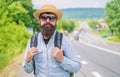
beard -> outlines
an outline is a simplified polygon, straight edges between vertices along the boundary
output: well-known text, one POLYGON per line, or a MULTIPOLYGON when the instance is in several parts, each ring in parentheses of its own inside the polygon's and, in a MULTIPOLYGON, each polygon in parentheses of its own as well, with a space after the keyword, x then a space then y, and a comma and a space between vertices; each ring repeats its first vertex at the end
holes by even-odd
POLYGON ((56 26, 51 24, 51 23, 48 22, 40 26, 40 28, 42 35, 48 38, 50 38, 53 34, 55 30, 55 28, 56 26))

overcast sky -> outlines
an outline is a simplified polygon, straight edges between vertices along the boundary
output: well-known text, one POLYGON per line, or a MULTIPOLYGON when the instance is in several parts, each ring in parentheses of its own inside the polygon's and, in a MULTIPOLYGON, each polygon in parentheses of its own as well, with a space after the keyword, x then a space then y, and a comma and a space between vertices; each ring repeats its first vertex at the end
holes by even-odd
POLYGON ((112 1, 110 0, 32 0, 35 8, 40 8, 41 6, 42 5, 47 3, 52 4, 53 4, 59 8, 60 9, 66 8, 70 8, 83 7, 90 7, 99 8, 97 7, 104 8, 105 7, 107 2, 112 1))

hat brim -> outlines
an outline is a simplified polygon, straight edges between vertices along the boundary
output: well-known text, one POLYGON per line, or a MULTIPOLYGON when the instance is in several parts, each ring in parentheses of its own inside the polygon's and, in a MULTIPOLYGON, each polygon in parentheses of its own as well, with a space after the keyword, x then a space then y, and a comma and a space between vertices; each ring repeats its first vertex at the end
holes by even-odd
POLYGON ((39 17, 41 13, 50 12, 56 14, 58 21, 61 17, 62 19, 62 12, 59 10, 53 10, 49 9, 45 10, 47 9, 41 9, 43 10, 39 10, 35 12, 34 11, 34 16, 38 21, 39 19, 39 17))

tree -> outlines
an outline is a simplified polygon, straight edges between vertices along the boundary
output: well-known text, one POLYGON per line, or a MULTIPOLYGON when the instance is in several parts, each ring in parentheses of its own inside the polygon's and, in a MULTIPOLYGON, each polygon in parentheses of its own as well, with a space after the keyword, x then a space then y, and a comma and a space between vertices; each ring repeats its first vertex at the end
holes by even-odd
POLYGON ((17 1, 13 2, 12 1, 12 0, 7 1, 1 0, 0 3, 1 4, 0 9, 1 7, 0 13, 0 17, 1 15, 0 20, 1 20, 0 23, 1 25, 5 26, 5 23, 6 25, 9 21, 9 23, 16 22, 18 25, 20 20, 21 21, 25 23, 26 26, 27 24, 30 20, 29 16, 28 15, 28 11, 22 6, 20 2, 15 2, 17 1), (28 22, 25 22, 26 21, 28 22))
POLYGON ((106 18, 107 24, 108 24, 111 31, 111 32, 115 32, 113 33, 120 38, 120 7, 119 9, 120 5, 120 0, 112 0, 112 1, 108 3, 105 9, 106 11, 106 18))
POLYGON ((0 0, 0 71, 3 70, 1 69, 5 67, 10 60, 22 52, 23 52, 23 50, 25 47, 27 42, 30 37, 30 35, 26 29, 25 24, 24 22, 23 22, 25 18, 24 18, 28 13, 28 11, 22 6, 20 2, 15 2, 17 1, 11 2, 14 0, 0 0))
POLYGON ((5 23, 8 22, 13 22, 13 21, 19 24, 19 21, 25 22, 24 23, 26 27, 33 27, 34 29, 38 28, 36 29, 39 30, 39 25, 37 21, 34 17, 33 14, 36 10, 37 9, 33 9, 32 1, 30 0, 0 0, 0 5, 1 3, 0 8, 3 10, 0 10, 0 15, 1 15, 0 19, 2 20, 0 23, 0 24, 4 25, 3 22, 5 23))
POLYGON ((33 9, 32 1, 30 0, 20 0, 20 1, 23 6, 28 12, 29 18, 30 16, 30 21, 28 25, 27 23, 27 27, 33 27, 34 29, 38 29, 39 27, 39 25, 37 21, 34 17, 33 14, 36 10, 37 9, 33 9))

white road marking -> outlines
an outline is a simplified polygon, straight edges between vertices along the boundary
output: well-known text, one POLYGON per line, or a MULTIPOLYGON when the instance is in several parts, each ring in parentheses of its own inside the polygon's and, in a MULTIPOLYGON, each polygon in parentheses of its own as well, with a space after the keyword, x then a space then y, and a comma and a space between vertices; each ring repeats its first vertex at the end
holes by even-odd
POLYGON ((77 55, 78 58, 80 58, 80 55, 77 55))
POLYGON ((88 62, 84 60, 82 60, 81 63, 84 64, 88 64, 88 62))
POLYGON ((100 75, 100 73, 94 71, 94 72, 91 73, 96 77, 102 77, 104 76, 100 75))
POLYGON ((100 47, 90 44, 84 42, 80 40, 79 39, 80 42, 88 46, 96 48, 107 52, 115 54, 120 56, 120 53, 119 53, 115 51, 110 50, 105 48, 100 47))

